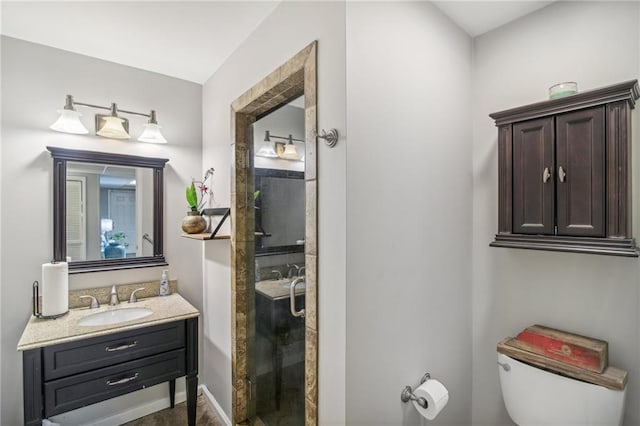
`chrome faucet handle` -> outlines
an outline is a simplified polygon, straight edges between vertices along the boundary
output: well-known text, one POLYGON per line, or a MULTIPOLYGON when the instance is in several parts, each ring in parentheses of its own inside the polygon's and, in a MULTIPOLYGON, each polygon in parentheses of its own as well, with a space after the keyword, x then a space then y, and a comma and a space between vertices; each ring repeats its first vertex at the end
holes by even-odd
POLYGON ((306 267, 304 266, 303 266, 299 268, 298 272, 298 276, 303 277, 304 277, 304 275, 306 271, 306 267))
POLYGON ((94 296, 88 295, 84 295, 80 296, 80 299, 86 298, 90 298, 91 299, 90 308, 91 309, 99 308, 100 306, 99 302, 97 300, 94 296))
POLYGON ((145 290, 145 288, 139 288, 134 290, 133 290, 131 294, 129 299, 129 303, 134 303, 138 301, 136 294, 138 291, 145 290))
POLYGON ((115 285, 113 285, 111 290, 110 297, 110 305, 113 306, 117 305, 119 302, 117 291, 115 285))
POLYGON ((282 273, 278 270, 272 270, 271 273, 276 275, 276 278, 273 279, 282 279, 283 277, 282 273))
POLYGON ((288 278, 293 278, 293 277, 298 275, 300 267, 298 265, 294 263, 295 264, 287 264, 288 269, 287 274, 288 278), (295 268, 295 274, 296 275, 292 274, 292 272, 295 268))

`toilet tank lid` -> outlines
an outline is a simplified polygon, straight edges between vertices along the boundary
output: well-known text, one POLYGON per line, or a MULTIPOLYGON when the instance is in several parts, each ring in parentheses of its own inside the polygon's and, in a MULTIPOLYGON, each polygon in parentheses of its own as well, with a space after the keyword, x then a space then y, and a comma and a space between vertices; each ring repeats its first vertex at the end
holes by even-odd
POLYGON ((612 366, 608 366, 603 373, 598 373, 548 358, 538 354, 526 351, 516 346, 513 338, 507 338, 497 344, 498 352, 531 365, 559 374, 590 383, 603 386, 610 389, 623 390, 626 385, 628 373, 624 370, 612 366))

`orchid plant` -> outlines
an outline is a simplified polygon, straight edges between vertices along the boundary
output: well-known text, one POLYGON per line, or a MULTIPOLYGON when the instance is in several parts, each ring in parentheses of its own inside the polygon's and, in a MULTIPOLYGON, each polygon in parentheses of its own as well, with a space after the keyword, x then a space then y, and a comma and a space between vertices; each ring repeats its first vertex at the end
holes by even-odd
POLYGON ((213 202, 213 192, 207 184, 208 180, 213 177, 214 168, 209 168, 206 172, 202 180, 198 181, 192 178, 191 185, 186 188, 186 199, 191 211, 198 212, 203 208, 208 201, 210 206, 213 202))

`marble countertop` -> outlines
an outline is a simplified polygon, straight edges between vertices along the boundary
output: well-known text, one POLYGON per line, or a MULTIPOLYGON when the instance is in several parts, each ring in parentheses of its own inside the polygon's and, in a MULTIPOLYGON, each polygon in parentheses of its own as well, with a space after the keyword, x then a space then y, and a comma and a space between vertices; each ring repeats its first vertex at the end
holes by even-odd
MULTIPOLYGON (((259 293, 271 299, 276 300, 282 299, 290 297, 290 287, 289 285, 294 278, 289 279, 265 280, 256 282, 255 288, 257 293, 259 293)), ((299 283, 296 287, 295 295, 301 295, 305 294, 305 288, 304 283, 299 283)))
POLYGON ((96 309, 84 308, 71 309, 67 315, 56 319, 40 319, 32 316, 26 326, 16 349, 22 351, 42 347, 104 335, 199 316, 199 311, 178 294, 174 293, 168 296, 142 299, 135 303, 121 302, 116 306, 103 305, 96 309), (151 309, 153 313, 145 317, 134 320, 114 324, 95 326, 80 326, 76 323, 82 318, 95 313, 117 309, 134 307, 151 309))

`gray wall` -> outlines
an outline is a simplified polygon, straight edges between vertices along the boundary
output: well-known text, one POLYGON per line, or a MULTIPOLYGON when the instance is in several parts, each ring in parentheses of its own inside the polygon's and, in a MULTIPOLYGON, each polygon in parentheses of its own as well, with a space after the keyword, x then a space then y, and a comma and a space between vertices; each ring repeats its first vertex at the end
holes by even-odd
MULTIPOLYGON (((204 133, 202 169, 212 166, 216 168, 214 189, 217 193, 216 200, 220 205, 229 205, 229 186, 231 150, 230 123, 230 104, 236 98, 314 40, 318 40, 318 123, 320 129, 337 128, 342 134, 340 142, 333 150, 320 143, 318 151, 319 233, 318 298, 320 302, 319 317, 319 413, 320 425, 344 425, 345 292, 345 174, 346 170, 345 99, 345 5, 339 2, 282 2, 229 58, 224 64, 204 85, 204 133)), ((208 313, 204 323, 203 350, 208 363, 204 367, 203 380, 228 415, 231 410, 230 259, 228 242, 218 241, 205 244, 204 305, 208 313)))
MULTIPOLYGON (((629 379, 625 425, 640 425, 640 363, 640 343, 638 331, 640 300, 640 267, 638 259, 487 247, 497 229, 497 131, 488 113, 547 99, 547 88, 558 81, 577 81, 580 91, 637 78, 639 73, 639 5, 635 2, 558 2, 519 20, 475 39, 473 90, 473 186, 474 212, 473 248, 473 425, 511 424, 502 401, 496 364, 496 343, 504 337, 512 336, 528 325, 539 323, 607 340, 609 345, 610 364, 629 370, 629 379)), ((634 148, 633 181, 637 182, 640 165, 637 160, 637 139, 634 148)), ((640 112, 634 111, 634 123, 636 136, 640 130, 640 112)), ((638 191, 634 192, 634 219, 638 217, 638 191)))
POLYGON ((372 3, 348 2, 347 7, 347 109, 349 140, 347 151, 347 425, 420 425, 421 418, 411 404, 401 404, 399 394, 405 385, 416 385, 426 371, 444 384, 450 392, 449 404, 432 424, 464 425, 471 421, 471 333, 470 314, 472 203, 470 98, 471 68, 471 39, 431 4, 423 2, 372 3))
MULTIPOLYGON (((14 425, 22 423, 21 355, 15 348, 31 312, 31 283, 41 275, 41 265, 52 258, 52 160, 45 147, 49 145, 70 148, 169 158, 165 174, 165 251, 170 267, 170 278, 179 280, 180 292, 198 308, 202 308, 202 244, 181 237, 180 222, 186 211, 184 190, 192 175, 198 175, 201 155, 202 127, 201 102, 202 86, 173 78, 2 36, 2 146, 0 185, 2 210, 0 215, 2 262, 0 287, 1 305, 2 416, 0 424, 14 425), (157 145, 128 141, 109 140, 91 135, 71 135, 51 131, 48 127, 57 117, 56 110, 62 108, 66 94, 73 94, 78 101, 100 104, 116 101, 122 108, 143 112, 155 108, 169 145, 157 145)), ((66 424, 87 423, 100 417, 133 409, 160 398, 167 399, 166 385, 79 410, 66 417, 66 424)), ((70 280, 70 288, 85 288, 140 281, 160 279, 161 268, 145 268, 135 270, 73 275, 70 280)), ((88 129, 93 129, 93 110, 83 110, 83 121, 88 129)), ((141 127, 145 120, 130 117, 132 129, 141 127)))

